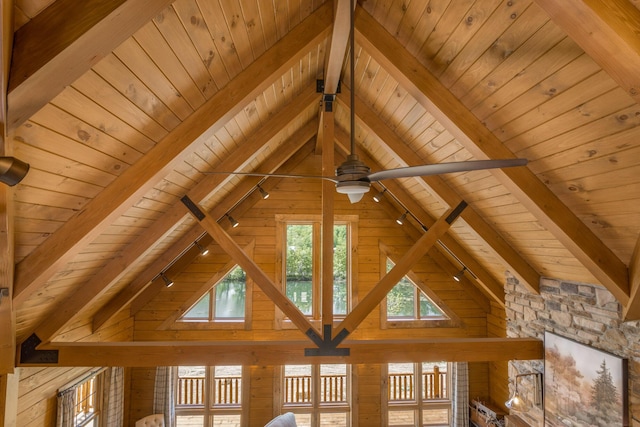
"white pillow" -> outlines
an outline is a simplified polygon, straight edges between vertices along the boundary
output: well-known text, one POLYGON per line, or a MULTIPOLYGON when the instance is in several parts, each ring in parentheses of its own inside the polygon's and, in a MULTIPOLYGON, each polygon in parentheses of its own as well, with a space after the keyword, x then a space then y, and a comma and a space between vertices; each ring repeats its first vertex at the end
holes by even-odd
POLYGON ((265 427, 297 427, 294 414, 290 412, 283 414, 278 416, 265 425, 265 427))

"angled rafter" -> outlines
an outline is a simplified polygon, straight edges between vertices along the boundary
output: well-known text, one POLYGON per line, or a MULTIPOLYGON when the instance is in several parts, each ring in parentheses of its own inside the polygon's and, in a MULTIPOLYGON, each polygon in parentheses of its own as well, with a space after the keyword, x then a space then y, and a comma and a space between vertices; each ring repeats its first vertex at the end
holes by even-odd
MULTIPOLYGON (((89 282, 84 284, 70 297, 59 303, 50 316, 43 320, 34 332, 44 343, 51 339, 87 306, 97 299, 115 280, 123 275, 141 257, 151 250, 156 243, 179 224, 188 213, 183 204, 177 202, 162 215, 145 233, 130 244, 122 253, 104 266, 89 282)), ((297 117, 295 113, 303 110, 319 97, 310 87, 288 107, 262 128, 220 163, 216 169, 222 171, 233 171, 255 158, 264 144, 277 134, 279 130, 293 118, 297 117)), ((269 161, 268 168, 270 173, 286 160, 285 154, 297 150, 306 139, 299 140, 294 138, 309 136, 316 124, 310 123, 291 138, 273 158, 277 161, 269 161)), ((207 176, 187 193, 192 200, 202 201, 222 183, 227 179, 227 175, 212 174, 207 176)), ((223 214, 218 203, 216 207, 216 217, 223 214)), ((181 246, 172 245, 171 252, 175 251, 181 246)), ((188 248, 192 238, 184 248, 188 248)))
POLYGON ((353 309, 337 327, 338 335, 343 337, 353 332, 358 326, 381 301, 387 294, 409 271, 414 264, 428 252, 441 236, 445 234, 453 222, 459 215, 466 205, 464 202, 453 210, 449 210, 421 237, 416 242, 395 265, 390 271, 385 274, 382 278, 353 309))
MULTIPOLYGON (((478 235, 510 269, 532 292, 538 293, 540 277, 537 271, 508 244, 482 217, 471 205, 462 213, 462 217, 465 221, 478 235)), ((378 118, 375 112, 366 104, 356 96, 355 105, 356 116, 361 120, 361 125, 378 137, 381 142, 381 146, 394 156, 399 158, 409 166, 415 166, 415 162, 422 160, 419 155, 409 148, 391 128, 378 118)), ((445 206, 454 206, 463 199, 439 176, 426 176, 419 178, 430 188, 430 193, 439 198, 441 203, 445 206)), ((501 285, 498 289, 486 282, 491 290, 490 293, 502 301, 500 305, 504 305, 504 292, 501 285)), ((350 108, 346 104, 344 108, 350 108)))
POLYGON ((214 133, 243 108, 248 100, 252 99, 267 88, 272 81, 292 66, 302 53, 306 52, 325 38, 330 26, 330 10, 327 4, 318 9, 300 25, 294 28, 267 52, 256 60, 198 110, 179 125, 140 160, 128 169, 77 214, 17 265, 14 302, 19 305, 50 278, 60 266, 66 264, 84 245, 97 237, 103 229, 153 187, 155 183, 186 156, 188 149, 194 142, 203 140, 214 133))
MULTIPOLYGON (((153 278, 185 250, 201 233, 201 228, 196 226, 185 234, 181 239, 170 247, 165 254, 152 263, 145 271, 138 274, 135 280, 114 297, 94 315, 93 327, 94 332, 121 309, 139 295, 153 278)), ((294 153, 300 149, 305 142, 312 138, 317 127, 315 122, 310 122, 295 133, 258 168, 258 172, 265 173, 272 173, 294 153)), ((255 188, 258 178, 246 178, 222 202, 218 203, 210 213, 214 217, 220 217, 239 200, 255 188)), ((203 181, 220 179, 221 175, 208 175, 203 181)), ((269 129, 264 129, 260 132, 261 136, 268 139, 269 129)), ((179 209, 185 213, 184 206, 180 203, 179 209)), ((252 152, 239 149, 237 153, 252 152)), ((193 196, 193 192, 189 192, 189 196, 196 200, 193 196)), ((291 103, 297 106, 298 100, 291 103)), ((274 116, 274 121, 278 121, 277 116, 274 116)), ((232 170, 232 167, 223 170, 232 170)), ((316 93, 312 98, 317 98, 316 93)), ((307 99, 304 95, 301 99, 307 99)))
MULTIPOLYGON (((300 364, 309 341, 295 341, 207 342, 170 342, 56 343, 48 348, 58 350, 58 362, 53 366, 98 366, 151 367, 169 365, 235 364, 250 365, 267 365, 300 364)), ((351 356, 318 356, 303 359, 307 364, 336 363, 358 364, 439 361, 443 360, 476 362, 487 361, 530 360, 543 358, 543 342, 533 338, 435 338, 433 339, 362 341, 345 341, 342 346, 351 348, 351 356)), ((25 364, 19 366, 35 366, 25 364)))
POLYGON ((16 31, 8 99, 8 129, 13 130, 41 108, 65 88, 93 66, 170 4, 174 0, 85 0, 80 2, 73 0, 60 0, 53 3, 23 26, 16 31))
POLYGON ((538 5, 548 14, 555 24, 561 28, 637 102, 640 103, 640 77, 638 73, 640 66, 640 10, 627 0, 611 0, 607 1, 587 0, 534 0, 538 5))
MULTIPOLYGON (((482 289, 483 294, 474 287, 470 292, 477 293, 479 301, 487 300, 484 293, 502 307, 505 307, 505 294, 503 284, 493 278, 489 272, 469 253, 449 235, 445 234, 440 239, 444 246, 452 252, 478 277, 478 281, 472 281, 473 285, 482 289)), ((388 180, 383 183, 388 191, 404 205, 424 225, 429 228, 436 222, 412 196, 408 194, 402 186, 393 180, 388 180)), ((430 251, 429 255, 437 262, 442 269, 453 275, 459 271, 459 267, 454 269, 449 254, 439 245, 434 247, 438 251, 430 251)), ((343 131, 336 130, 336 140, 339 149, 348 154, 348 138, 343 131)), ((375 167, 377 163, 365 153, 361 151, 357 154, 363 162, 370 166, 375 167)), ((460 216, 464 218, 464 214, 469 207, 467 207, 460 216)))
MULTIPOLYGON (((356 34, 364 48, 444 126, 456 137, 475 158, 482 159, 498 159, 515 158, 514 154, 490 131, 446 88, 363 9, 359 8, 356 23, 356 34)), ((629 281, 626 265, 546 186, 526 167, 491 170, 491 173, 542 223, 624 306, 629 300, 629 281)))

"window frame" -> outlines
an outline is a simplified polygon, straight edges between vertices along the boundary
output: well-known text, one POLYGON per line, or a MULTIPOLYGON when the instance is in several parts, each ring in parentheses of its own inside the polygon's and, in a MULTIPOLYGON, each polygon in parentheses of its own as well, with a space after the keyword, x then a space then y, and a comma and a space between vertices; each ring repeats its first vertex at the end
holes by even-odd
MULTIPOLYGON (((202 330, 239 329, 250 330, 252 326, 253 282, 250 276, 246 274, 245 291, 245 317, 242 319, 217 319, 210 321, 205 321, 200 319, 188 320, 183 319, 182 316, 190 310, 208 291, 210 294, 210 304, 215 304, 215 295, 214 288, 219 283, 238 265, 234 260, 229 260, 225 265, 214 273, 200 288, 193 291, 191 297, 186 300, 174 314, 168 317, 158 328, 160 330, 191 330, 195 329, 202 330)), ((253 256, 254 252, 255 242, 251 242, 247 247, 243 248, 249 256, 253 256)))
POLYGON ((356 383, 351 364, 303 364, 311 367, 311 378, 310 403, 289 403, 285 402, 286 396, 286 366, 296 366, 294 365, 282 365, 277 367, 276 372, 276 382, 277 386, 274 396, 274 407, 278 408, 281 413, 292 412, 295 414, 308 414, 311 418, 311 427, 319 427, 322 425, 320 421, 323 414, 346 414, 347 427, 351 426, 353 423, 352 419, 354 410, 353 405, 353 399, 356 383), (345 367, 346 390, 345 392, 346 402, 323 402, 321 399, 321 390, 322 374, 321 367, 324 365, 339 365, 345 367))
POLYGON ((414 427, 421 427, 425 426, 434 427, 451 427, 452 423, 453 411, 452 405, 453 401, 451 394, 452 389, 451 376, 452 362, 442 362, 447 364, 446 387, 448 394, 447 398, 433 399, 423 399, 424 389, 424 374, 422 365, 429 362, 417 362, 415 363, 406 363, 413 365, 414 388, 413 392, 414 396, 412 400, 399 400, 393 401, 389 399, 389 394, 390 390, 389 379, 390 371, 389 367, 392 363, 383 364, 382 371, 383 376, 382 383, 382 388, 383 392, 382 397, 385 408, 384 415, 386 425, 389 425, 391 411, 414 411, 414 427), (424 424, 423 413, 426 409, 448 409, 448 424, 424 424))
MULTIPOLYGON (((313 258, 312 275, 312 314, 307 316, 312 325, 319 327, 321 323, 321 284, 322 267, 321 263, 315 261, 321 256, 322 246, 321 237, 322 215, 277 214, 275 218, 276 222, 276 245, 275 284, 280 287, 281 291, 286 295, 286 256, 287 226, 298 224, 312 224, 313 228, 312 254, 313 258)), ((334 225, 347 225, 347 254, 349 258, 346 263, 346 289, 347 307, 346 314, 337 315, 334 313, 334 323, 341 322, 357 303, 357 295, 353 285, 357 280, 357 264, 352 257, 357 253, 358 235, 358 215, 335 215, 334 220, 334 225)), ((288 319, 280 309, 276 306, 275 323, 275 329, 296 329, 295 325, 288 319)))
MULTIPOLYGON (((433 316, 421 318, 416 317, 412 318, 389 318, 387 312, 387 297, 383 298, 380 304, 380 329, 424 328, 457 327, 461 327, 462 323, 460 319, 426 284, 413 270, 409 270, 405 275, 414 285, 414 304, 418 306, 417 314, 419 311, 419 292, 423 293, 443 314, 443 316, 433 316)), ((380 265, 380 278, 384 277, 387 272, 387 259, 396 265, 400 256, 396 250, 381 242, 379 243, 380 265)))
POLYGON ((240 400, 239 404, 219 405, 215 403, 215 375, 216 367, 220 368, 223 365, 210 365, 208 366, 202 366, 205 370, 203 389, 203 401, 202 405, 180 405, 178 402, 178 392, 180 377, 179 372, 180 366, 176 366, 174 375, 175 383, 174 391, 175 403, 175 420, 176 424, 179 416, 203 416, 203 427, 213 427, 215 424, 215 415, 240 415, 240 421, 242 426, 248 418, 248 403, 250 400, 250 373, 247 367, 240 365, 236 365, 241 368, 241 389, 240 400))

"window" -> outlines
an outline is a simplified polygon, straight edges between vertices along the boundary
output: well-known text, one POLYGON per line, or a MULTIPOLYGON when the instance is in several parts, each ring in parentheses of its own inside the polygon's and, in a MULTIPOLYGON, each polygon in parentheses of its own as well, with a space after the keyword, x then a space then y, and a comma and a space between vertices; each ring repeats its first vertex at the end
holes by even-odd
POLYGON ((92 376, 75 387, 75 407, 74 414, 75 426, 79 427, 82 426, 98 426, 99 422, 101 395, 103 376, 102 374, 92 376))
POLYGON ((328 364, 324 365, 287 365, 282 368, 282 384, 280 406, 283 412, 294 412, 297 425, 310 427, 325 426, 347 427, 351 425, 351 414, 350 405, 351 387, 349 375, 350 369, 346 364, 328 364))
POLYGON ((218 366, 212 367, 196 366, 178 367, 177 371, 176 410, 176 427, 199 426, 209 427, 214 426, 238 426, 243 424, 242 415, 242 403, 246 398, 245 394, 248 390, 248 380, 244 377, 242 366, 218 366))
MULTIPOLYGON (((386 301, 387 313, 387 319, 400 320, 421 320, 433 318, 437 319, 441 319, 445 317, 441 309, 430 299, 426 296, 408 276, 404 276, 387 295, 386 301)), ((394 264, 390 259, 387 259, 386 268, 387 273, 393 268, 394 264)))
POLYGON ((236 265, 231 271, 210 290, 206 293, 182 316, 182 320, 187 321, 242 321, 245 316, 246 294, 246 275, 243 269, 236 265))
POLYGON ((400 426, 405 427, 414 426, 447 427, 451 426, 451 402, 449 394, 450 386, 448 371, 448 364, 444 362, 425 362, 421 363, 411 363, 387 364, 387 403, 388 407, 387 416, 387 425, 392 426, 400 426))
MULTIPOLYGON (((281 246, 282 259, 276 270, 277 282, 281 283, 284 292, 300 311, 312 320, 320 320, 321 312, 321 265, 317 261, 321 256, 321 224, 320 217, 316 216, 302 218, 295 216, 279 215, 277 219, 278 233, 277 245, 281 246)), ((358 218, 352 216, 336 218, 334 225, 333 242, 334 246, 333 257, 333 315, 339 317, 345 317, 352 305, 351 288, 350 284, 355 274, 350 258, 355 239, 355 231, 351 224, 358 218)))
MULTIPOLYGON (((459 327, 463 324, 460 319, 417 274, 410 270, 388 293, 380 305, 381 328, 415 328, 438 327, 459 327)), ((381 274, 387 274, 395 265, 393 258, 401 256, 395 250, 380 242, 380 268, 381 274)), ((442 280, 435 277, 434 280, 442 280)))

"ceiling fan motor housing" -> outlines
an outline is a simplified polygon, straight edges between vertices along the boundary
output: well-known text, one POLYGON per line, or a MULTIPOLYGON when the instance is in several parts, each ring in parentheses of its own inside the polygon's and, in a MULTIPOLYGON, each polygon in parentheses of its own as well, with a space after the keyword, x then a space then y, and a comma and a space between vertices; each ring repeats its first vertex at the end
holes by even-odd
POLYGON ((370 181, 367 176, 371 169, 365 164, 354 154, 350 154, 347 158, 337 169, 337 180, 336 189, 338 193, 347 194, 352 204, 359 201, 365 193, 369 191, 370 187, 370 181))

